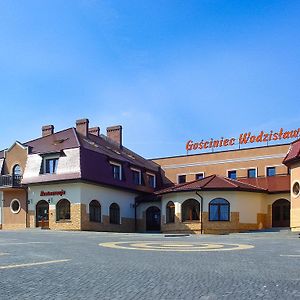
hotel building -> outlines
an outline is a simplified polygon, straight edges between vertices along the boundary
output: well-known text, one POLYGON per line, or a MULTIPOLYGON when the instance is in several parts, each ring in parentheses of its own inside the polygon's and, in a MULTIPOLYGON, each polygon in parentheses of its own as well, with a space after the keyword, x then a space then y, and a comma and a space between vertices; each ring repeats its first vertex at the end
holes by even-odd
POLYGON ((90 128, 88 118, 76 121, 76 127, 56 132, 53 125, 43 126, 41 137, 25 143, 16 142, 9 148, 0 152, 0 172, 1 228, 8 229, 33 228, 37 227, 61 230, 84 230, 130 232, 147 232, 151 231, 195 233, 224 233, 280 227, 289 227, 295 231, 300 230, 300 140, 287 144, 162 158, 146 160, 122 145, 122 126, 107 127, 106 136, 100 133, 99 127, 90 128))

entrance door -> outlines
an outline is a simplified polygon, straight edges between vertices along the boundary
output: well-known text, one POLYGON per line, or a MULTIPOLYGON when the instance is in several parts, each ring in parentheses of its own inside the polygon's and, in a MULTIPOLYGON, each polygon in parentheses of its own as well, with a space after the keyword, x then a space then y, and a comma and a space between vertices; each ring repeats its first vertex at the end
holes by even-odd
POLYGON ((149 231, 160 231, 161 216, 160 209, 154 206, 150 207, 146 210, 146 230, 149 231))
POLYGON ((42 200, 38 202, 36 206, 36 227, 47 228, 49 228, 49 203, 44 200, 42 200))
POLYGON ((288 200, 284 199, 279 199, 274 202, 272 206, 272 227, 289 227, 290 225, 290 203, 288 200))

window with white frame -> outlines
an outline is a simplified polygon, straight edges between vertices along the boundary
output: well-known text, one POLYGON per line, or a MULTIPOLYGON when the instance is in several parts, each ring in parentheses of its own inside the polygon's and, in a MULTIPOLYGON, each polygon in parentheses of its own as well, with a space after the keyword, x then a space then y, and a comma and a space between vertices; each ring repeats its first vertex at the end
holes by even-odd
POLYGON ((186 181, 186 175, 184 174, 180 175, 178 175, 178 182, 179 184, 187 182, 186 181))
POLYGON ((195 180, 199 180, 204 178, 204 173, 202 172, 198 173, 196 173, 195 176, 195 180))
POLYGON ((141 170, 131 168, 133 169, 131 169, 132 175, 132 179, 134 184, 137 185, 141 185, 142 181, 141 170))
POLYGON ((114 179, 118 180, 122 180, 122 168, 121 164, 116 163, 112 162, 110 162, 112 170, 112 175, 114 179))
POLYGON ((156 176, 153 174, 147 173, 147 182, 150 187, 155 188, 156 186, 156 176))
POLYGON ((42 172, 40 173, 47 174, 53 174, 57 173, 57 170, 59 158, 58 156, 48 156, 43 158, 42 172))
POLYGON ((274 166, 270 167, 267 167, 266 169, 266 173, 267 177, 275 176, 276 174, 276 167, 274 166))
POLYGON ((247 177, 250 178, 256 178, 257 176, 257 169, 255 168, 250 168, 252 169, 248 169, 247 172, 247 177))

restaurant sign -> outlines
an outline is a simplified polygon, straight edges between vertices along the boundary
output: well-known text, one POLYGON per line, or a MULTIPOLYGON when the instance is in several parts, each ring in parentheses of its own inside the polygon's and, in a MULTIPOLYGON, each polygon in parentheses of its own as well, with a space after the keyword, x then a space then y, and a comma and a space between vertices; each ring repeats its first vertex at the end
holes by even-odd
POLYGON ((243 145, 255 143, 268 143, 272 141, 287 140, 285 139, 298 138, 300 135, 300 128, 294 130, 286 131, 282 128, 278 131, 274 131, 272 130, 268 132, 262 131, 258 134, 252 134, 252 132, 241 133, 238 138, 230 137, 232 138, 226 138, 222 137, 219 139, 202 140, 198 142, 194 142, 193 140, 189 140, 186 144, 186 149, 187 151, 208 149, 212 149, 224 147, 228 147, 236 145, 243 145))
POLYGON ((40 192, 40 196, 62 196, 66 194, 66 191, 65 190, 62 190, 58 191, 42 191, 40 192))

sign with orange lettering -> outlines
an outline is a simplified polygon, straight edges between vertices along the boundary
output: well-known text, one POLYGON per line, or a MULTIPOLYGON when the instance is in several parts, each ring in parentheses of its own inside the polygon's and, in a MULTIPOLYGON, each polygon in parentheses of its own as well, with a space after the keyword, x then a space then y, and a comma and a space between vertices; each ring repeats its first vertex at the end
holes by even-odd
POLYGON ((239 138, 226 138, 222 137, 219 139, 202 140, 198 142, 194 142, 193 140, 189 140, 186 144, 186 149, 187 151, 208 149, 212 149, 216 148, 233 146, 237 144, 239 145, 243 145, 255 143, 260 143, 264 142, 268 143, 272 141, 276 141, 294 138, 298 138, 300 135, 300 128, 295 130, 285 131, 281 127, 280 130, 276 132, 272 130, 268 132, 262 131, 256 135, 250 132, 242 133, 240 134, 239 138))

